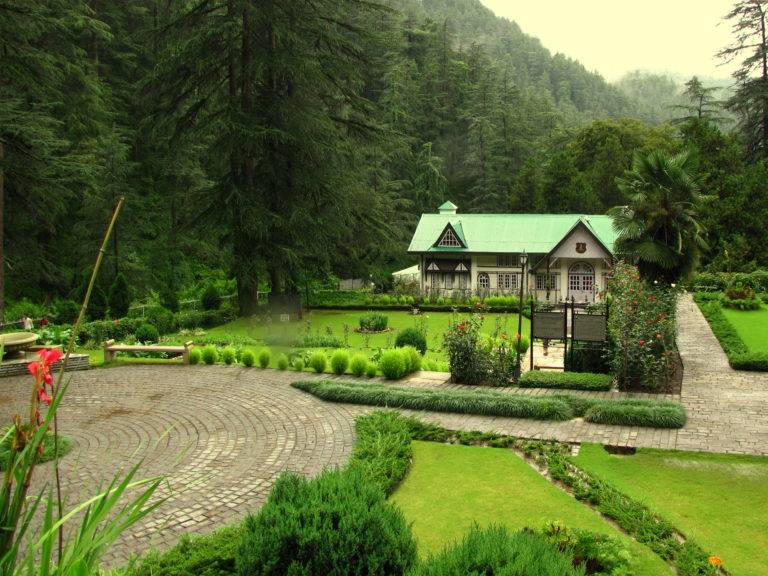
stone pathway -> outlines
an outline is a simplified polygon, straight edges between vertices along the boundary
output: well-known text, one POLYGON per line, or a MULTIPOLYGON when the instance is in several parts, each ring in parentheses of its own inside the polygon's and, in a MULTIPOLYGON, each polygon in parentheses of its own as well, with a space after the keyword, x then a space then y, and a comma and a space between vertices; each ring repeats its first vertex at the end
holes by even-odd
MULTIPOLYGON (((275 478, 285 470, 312 476, 327 467, 345 463, 354 444, 354 416, 363 410, 322 402, 287 385, 296 374, 218 366, 158 366, 144 365, 74 373, 59 415, 60 430, 75 441, 76 449, 61 461, 64 497, 72 504, 85 500, 118 471, 144 459, 137 477, 167 476, 169 500, 142 523, 125 534, 104 558, 106 565, 119 565, 135 552, 175 545, 183 532, 203 533, 232 522, 262 505, 275 478)), ((24 408, 30 384, 29 378, 13 377, 0 380, 0 422, 8 422, 12 414, 24 408)), ((39 467, 32 493, 52 479, 52 465, 48 463, 39 467)))

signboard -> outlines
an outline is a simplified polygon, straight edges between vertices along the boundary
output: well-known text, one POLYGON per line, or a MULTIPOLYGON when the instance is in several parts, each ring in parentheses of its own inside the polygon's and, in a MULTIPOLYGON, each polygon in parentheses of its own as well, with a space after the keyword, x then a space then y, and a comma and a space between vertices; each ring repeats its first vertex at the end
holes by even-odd
POLYGON ((572 339, 580 341, 605 341, 606 337, 606 325, 607 321, 605 315, 587 314, 573 314, 572 339))
POLYGON ((565 339, 565 311, 559 312, 545 312, 535 311, 531 322, 532 328, 532 337, 540 339, 565 339))

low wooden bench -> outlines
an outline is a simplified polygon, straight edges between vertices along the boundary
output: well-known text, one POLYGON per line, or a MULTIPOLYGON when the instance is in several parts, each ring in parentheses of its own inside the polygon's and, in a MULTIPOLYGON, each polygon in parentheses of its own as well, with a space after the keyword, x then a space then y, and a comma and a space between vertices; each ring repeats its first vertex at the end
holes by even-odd
POLYGON ((107 340, 104 345, 104 359, 105 363, 110 362, 114 360, 117 352, 161 352, 176 355, 183 355, 183 364, 189 364, 189 352, 193 345, 192 341, 186 342, 183 346, 165 345, 133 345, 115 344, 114 340, 107 340))

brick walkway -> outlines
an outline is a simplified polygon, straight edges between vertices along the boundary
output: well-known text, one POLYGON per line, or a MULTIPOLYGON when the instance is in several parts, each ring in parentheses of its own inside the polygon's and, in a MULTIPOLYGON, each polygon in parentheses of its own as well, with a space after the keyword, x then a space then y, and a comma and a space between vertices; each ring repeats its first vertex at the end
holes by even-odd
MULTIPOLYGON (((276 476, 286 470, 309 475, 346 461, 354 443, 354 415, 360 409, 322 402, 287 385, 296 374, 221 366, 215 367, 154 366, 146 365, 74 373, 59 418, 61 431, 75 441, 76 449, 61 461, 64 493, 70 503, 78 503, 91 495, 120 468, 144 460, 138 478, 166 475, 171 491, 170 498, 142 524, 123 536, 104 561, 111 566, 123 562, 131 553, 174 545, 182 532, 205 532, 230 522, 261 506, 276 476)), ((5 422, 25 404, 29 388, 29 378, 12 377, 0 380, 0 422, 5 422)), ((52 477, 50 464, 41 465, 32 492, 52 477)))

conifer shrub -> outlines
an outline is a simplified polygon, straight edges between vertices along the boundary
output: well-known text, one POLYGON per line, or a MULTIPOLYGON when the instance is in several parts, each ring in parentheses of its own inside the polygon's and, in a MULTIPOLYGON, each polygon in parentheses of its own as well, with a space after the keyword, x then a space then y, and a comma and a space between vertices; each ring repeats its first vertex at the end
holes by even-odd
POLYGON ((207 345, 202 350, 202 359, 205 364, 210 365, 215 364, 218 360, 219 353, 216 347, 212 345, 207 345))
POLYGON ((271 359, 271 350, 268 348, 262 348, 258 354, 258 361, 260 368, 264 369, 268 367, 271 359))
POLYGON ((200 363, 202 358, 202 354, 200 348, 192 348, 189 352, 189 363, 192 365, 196 365, 200 363))
POLYGON ((364 375, 368 366, 368 359, 363 353, 359 353, 354 355, 351 359, 350 364, 350 370, 353 375, 360 377, 364 375))
POLYGON ((377 376, 378 370, 377 364, 373 362, 369 362, 366 368, 365 373, 368 378, 373 378, 377 376))
POLYGON ((111 318, 115 319, 125 317, 128 313, 130 305, 130 296, 129 287, 124 275, 118 272, 110 288, 108 299, 108 305, 111 318))
POLYGON ((347 351, 342 349, 334 351, 331 357, 330 362, 332 370, 335 374, 340 375, 345 373, 349 365, 349 355, 347 351))
POLYGON ((288 369, 289 363, 288 357, 284 354, 280 354, 278 357, 277 362, 277 368, 283 371, 288 369))
POLYGON ((253 367, 255 363, 255 355, 253 351, 247 349, 242 352, 241 357, 241 361, 244 366, 249 367, 253 367))
POLYGON ((301 356, 297 356, 293 361, 293 367, 295 371, 302 372, 304 369, 304 360, 301 356))
POLYGON ((358 470, 352 468, 342 471, 327 471, 310 480, 298 475, 283 474, 276 482, 264 507, 255 515, 248 516, 243 524, 241 538, 236 557, 237 572, 242 575, 285 576, 291 575, 352 574, 386 575, 406 573, 417 561, 416 544, 407 522, 399 509, 387 501, 383 490, 358 470))
POLYGON ((201 303, 203 310, 208 311, 220 309, 221 303, 221 297, 216 286, 211 284, 207 286, 201 298, 201 303))
POLYGON ((421 370, 422 361, 422 357, 420 353, 417 349, 412 346, 404 346, 402 350, 407 363, 406 373, 411 373, 416 372, 421 370))
POLYGON ((317 373, 322 373, 326 370, 327 360, 326 355, 321 351, 315 351, 310 357, 309 362, 309 366, 317 373))
POLYGON ((225 364, 230 365, 234 363, 236 359, 236 352, 234 348, 230 347, 224 347, 221 352, 221 359, 225 364))
POLYGON ((159 333, 156 327, 148 323, 144 323, 137 327, 135 335, 138 342, 145 343, 153 343, 158 342, 159 338, 159 333))
POLYGON ((408 327, 399 332, 395 340, 395 346, 398 347, 412 346, 418 350, 422 355, 426 353, 427 349, 427 343, 425 335, 421 331, 414 327, 408 327))

